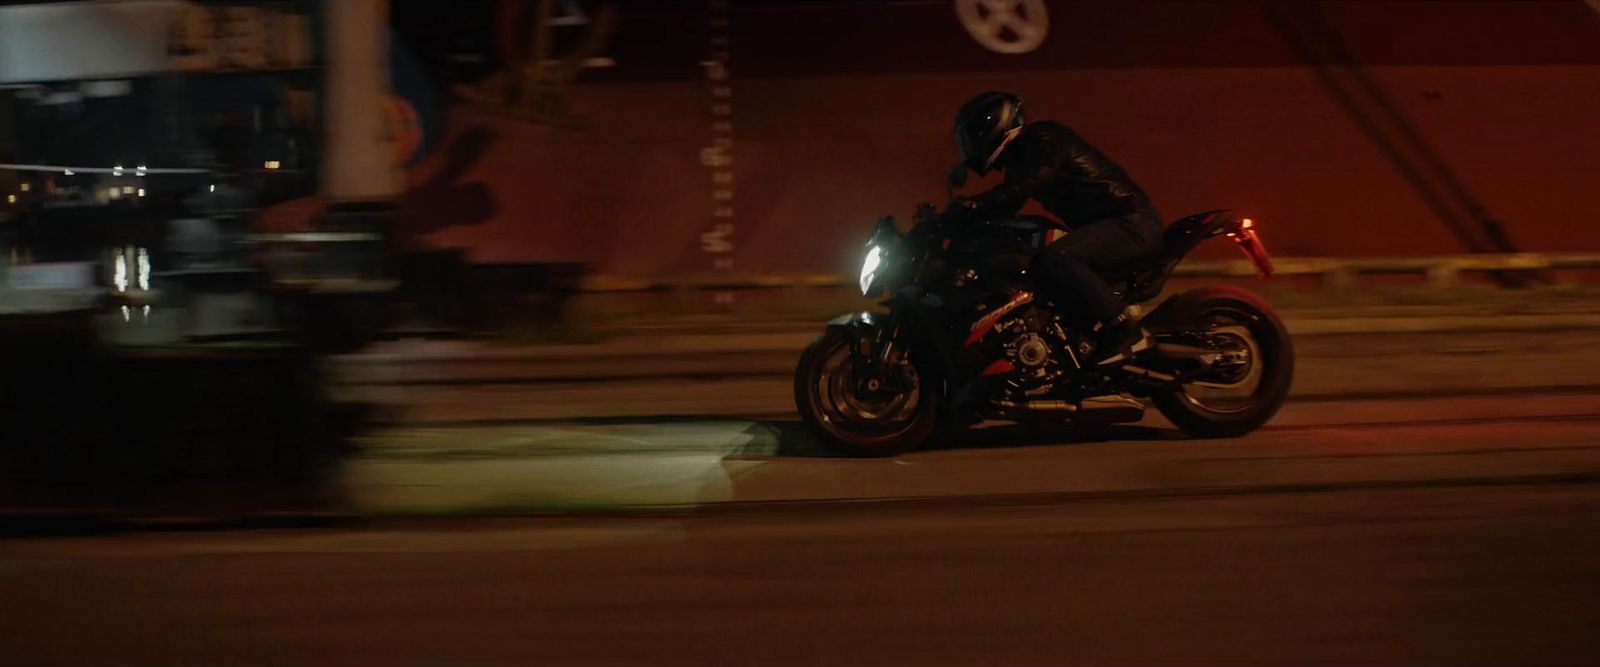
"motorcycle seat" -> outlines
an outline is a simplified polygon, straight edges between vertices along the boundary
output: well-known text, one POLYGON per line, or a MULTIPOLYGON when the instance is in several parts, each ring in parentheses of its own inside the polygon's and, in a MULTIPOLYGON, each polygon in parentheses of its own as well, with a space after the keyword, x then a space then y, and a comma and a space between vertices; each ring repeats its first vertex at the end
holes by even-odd
POLYGON ((1119 292, 1127 303, 1138 303, 1153 299, 1160 295, 1166 282, 1176 267, 1199 243, 1212 236, 1212 232, 1238 217, 1232 210, 1214 210, 1195 214, 1178 219, 1169 224, 1164 231, 1161 252, 1147 262, 1136 264, 1118 280, 1125 281, 1125 286, 1119 292))

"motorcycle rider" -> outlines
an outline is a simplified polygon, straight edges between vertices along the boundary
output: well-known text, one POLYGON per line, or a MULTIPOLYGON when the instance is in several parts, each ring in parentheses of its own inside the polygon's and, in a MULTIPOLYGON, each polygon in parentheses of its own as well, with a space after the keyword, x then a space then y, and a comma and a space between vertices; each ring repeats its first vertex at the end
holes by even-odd
POLYGON ((1102 276, 1155 256, 1161 251, 1163 224, 1149 198, 1123 169, 1066 126, 1052 121, 1026 122, 1021 97, 1008 92, 988 91, 974 97, 962 106, 955 117, 954 133, 964 166, 981 175, 998 168, 1004 173, 1004 183, 966 201, 966 205, 977 217, 1014 217, 1029 198, 1036 200, 1071 231, 1041 251, 1034 264, 1042 286, 1059 305, 1082 317, 1096 339, 1089 364, 1113 365, 1152 345, 1152 339, 1139 324, 1131 308, 1122 302, 1102 276))

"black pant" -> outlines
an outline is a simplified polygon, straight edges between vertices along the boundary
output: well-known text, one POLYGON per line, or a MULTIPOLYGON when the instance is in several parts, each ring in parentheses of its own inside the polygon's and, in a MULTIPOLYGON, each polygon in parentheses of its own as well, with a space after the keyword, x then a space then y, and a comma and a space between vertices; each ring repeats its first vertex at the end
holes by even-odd
POLYGON ((1079 318, 1085 323, 1106 321, 1119 314, 1126 306, 1106 282, 1104 276, 1124 271, 1137 262, 1157 257, 1161 249, 1163 225, 1153 213, 1135 213, 1120 217, 1105 219, 1076 228, 1044 249, 1036 259, 1036 271, 1046 292, 1069 317, 1079 318))

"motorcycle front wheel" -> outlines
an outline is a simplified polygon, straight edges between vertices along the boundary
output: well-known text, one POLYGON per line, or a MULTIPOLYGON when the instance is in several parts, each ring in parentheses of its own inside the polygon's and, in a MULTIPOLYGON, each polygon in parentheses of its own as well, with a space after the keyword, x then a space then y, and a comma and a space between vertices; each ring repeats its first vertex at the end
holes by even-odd
POLYGON ((861 457, 884 457, 897 455, 917 448, 929 439, 937 425, 941 396, 914 358, 887 373, 873 372, 871 361, 858 353, 850 334, 835 328, 831 328, 810 344, 802 354, 795 373, 794 391, 797 408, 802 419, 814 434, 835 450, 847 455, 861 457))

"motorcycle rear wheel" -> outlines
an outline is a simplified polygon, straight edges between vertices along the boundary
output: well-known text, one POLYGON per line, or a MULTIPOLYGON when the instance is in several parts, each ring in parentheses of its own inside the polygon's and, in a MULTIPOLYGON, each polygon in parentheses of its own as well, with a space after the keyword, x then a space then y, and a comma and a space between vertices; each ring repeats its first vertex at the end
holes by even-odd
POLYGON ((1188 329, 1207 328, 1237 336, 1249 351, 1250 365, 1239 377, 1221 381, 1199 381, 1186 384, 1175 391, 1153 395, 1152 401, 1161 413, 1187 435, 1205 438, 1239 437, 1258 429, 1272 418, 1285 402, 1293 379, 1294 357, 1289 335, 1280 319, 1263 299, 1245 290, 1222 287, 1206 287, 1183 293, 1154 313, 1146 328, 1188 329))
POLYGON ((795 373, 794 390, 797 409, 809 429, 835 451, 854 457, 889 457, 916 449, 928 440, 937 427, 941 395, 913 357, 898 390, 883 389, 881 380, 868 377, 859 372, 865 362, 857 355, 851 336, 840 330, 831 328, 810 344, 802 354, 795 373))

